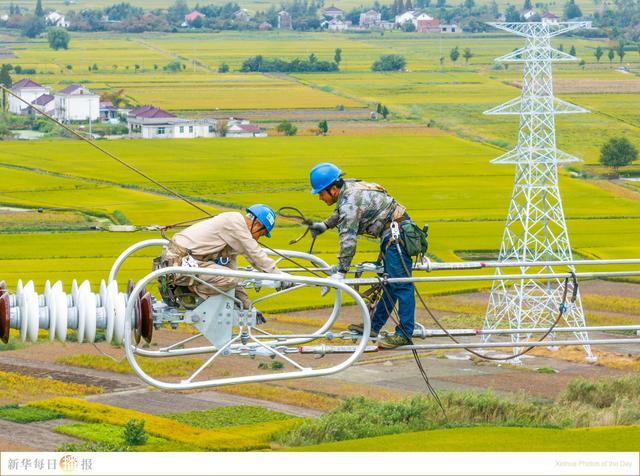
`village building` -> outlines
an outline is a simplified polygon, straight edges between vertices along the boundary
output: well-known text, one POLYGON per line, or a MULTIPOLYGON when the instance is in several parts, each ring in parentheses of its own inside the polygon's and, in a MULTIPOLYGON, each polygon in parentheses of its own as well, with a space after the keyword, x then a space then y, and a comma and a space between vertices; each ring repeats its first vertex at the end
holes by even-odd
POLYGON ((50 94, 42 94, 42 95, 33 101, 32 100, 31 113, 44 113, 48 115, 55 115, 55 97, 50 94))
POLYGON ((526 21, 530 21, 531 20, 538 15, 537 12, 531 9, 524 9, 519 11, 519 14, 522 20, 526 21))
POLYGON ((240 9, 233 14, 236 21, 242 23, 248 23, 250 20, 250 16, 248 10, 244 9, 240 9))
POLYGON ((277 28, 280 29, 292 29, 292 21, 291 17, 288 12, 287 12, 283 10, 277 13, 277 28))
POLYGON ((260 23, 259 27, 258 27, 260 31, 268 31, 272 29, 272 25, 270 23, 266 22, 261 22, 263 23, 260 23))
POLYGON ((100 101, 100 120, 104 122, 116 123, 119 122, 119 117, 118 108, 114 106, 111 101, 100 101))
POLYGON ((360 14, 359 21, 359 25, 364 28, 371 28, 377 26, 381 21, 381 13, 374 10, 370 10, 360 14))
POLYGON ((451 33, 453 34, 458 33, 462 33, 463 29, 459 26, 456 24, 442 24, 441 23, 440 28, 441 33, 451 33))
POLYGON ((9 96, 9 102, 8 107, 10 113, 17 114, 28 114, 30 110, 30 104, 42 95, 49 94, 49 89, 35 82, 28 78, 24 78, 12 84, 11 91, 29 104, 25 104, 25 103, 13 96, 9 96))
POLYGON ((440 26, 441 24, 439 20, 425 14, 422 14, 416 18, 416 22, 415 24, 416 28, 416 32, 421 33, 437 33, 441 31, 440 26))
POLYGON ((186 15, 185 15, 183 24, 189 25, 193 23, 198 17, 202 20, 206 19, 206 15, 196 10, 195 10, 190 13, 186 15))
POLYGON ((345 14, 345 12, 334 5, 322 10, 322 14, 326 17, 329 17, 333 19, 344 18, 345 14))
POLYGON ((130 137, 134 138, 153 139, 174 138, 172 139, 183 138, 217 137, 216 129, 217 123, 214 119, 201 119, 197 120, 181 119, 174 115, 160 108, 150 105, 146 105, 132 109, 127 116, 127 121, 130 137))
POLYGON ((81 85, 73 84, 55 93, 54 92, 55 102, 55 115, 58 120, 66 122, 73 121, 97 120, 100 116, 100 97, 81 85))
POLYGON ((249 122, 248 120, 230 118, 227 125, 226 137, 237 138, 263 137, 267 137, 267 133, 258 126, 249 122))
POLYGON ((415 26, 415 21, 417 16, 417 12, 413 11, 408 11, 396 16, 395 19, 395 23, 396 25, 401 26, 408 22, 414 23, 415 26))
POLYGON ((334 18, 329 21, 325 23, 328 31, 335 32, 340 32, 348 30, 352 28, 352 21, 346 21, 339 19, 334 18))
POLYGON ((66 20, 64 15, 55 11, 48 14, 45 18, 46 25, 51 26, 67 28, 71 25, 66 20))
POLYGON ((555 24, 559 23, 560 19, 559 17, 548 12, 544 12, 541 16, 541 22, 544 24, 555 24))

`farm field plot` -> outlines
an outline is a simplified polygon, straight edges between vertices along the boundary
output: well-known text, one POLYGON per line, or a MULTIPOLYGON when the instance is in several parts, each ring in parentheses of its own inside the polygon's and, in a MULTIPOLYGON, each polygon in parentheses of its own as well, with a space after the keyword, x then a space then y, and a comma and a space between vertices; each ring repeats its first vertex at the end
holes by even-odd
MULTIPOLYGON (((519 96, 520 90, 504 83, 513 81, 512 73, 450 72, 387 73, 382 74, 364 73, 348 73, 337 75, 296 75, 301 81, 351 97, 367 101, 373 105, 379 102, 386 104, 399 120, 435 121, 436 125, 470 138, 492 142, 503 147, 512 147, 517 139, 518 119, 511 116, 486 116, 483 112, 508 100, 519 96)), ((558 94, 560 98, 588 108, 592 113, 557 117, 557 135, 559 147, 589 163, 598 162, 600 146, 610 137, 623 134, 639 146, 638 129, 637 94, 610 94, 558 94)), ((567 70, 566 76, 559 75, 565 82, 581 76, 567 70)), ((629 80, 630 87, 636 87, 640 80, 629 80)), ((581 77, 586 81, 592 79, 588 71, 581 77)), ((606 73, 605 78, 616 77, 606 73)))
MULTIPOLYGON (((490 160, 500 154, 500 150, 444 134, 431 136, 315 137, 272 137, 258 141, 235 141, 214 139, 159 141, 130 140, 109 143, 109 149, 142 170, 151 171, 153 177, 187 195, 237 207, 264 200, 266 193, 272 206, 297 205, 313 216, 322 217, 330 212, 326 206, 308 193, 308 172, 313 165, 326 159, 326 150, 337 151, 341 166, 349 176, 382 183, 420 220, 502 220, 505 216, 513 180, 513 167, 490 164, 490 160), (173 164, 186 158, 190 161, 188 168, 176 168, 173 164), (265 182, 264 170, 275 168, 278 172, 265 182)), ((72 178, 95 180, 150 190, 154 186, 107 158, 96 157, 80 142, 40 142, 34 143, 8 142, 0 150, 0 163, 25 166, 68 175, 72 178)), ((567 217, 640 217, 640 202, 612 195, 589 183, 563 176, 561 182, 567 217)), ((56 191, 40 176, 41 186, 56 197, 56 191)), ((38 191, 33 185, 27 190, 38 191)))

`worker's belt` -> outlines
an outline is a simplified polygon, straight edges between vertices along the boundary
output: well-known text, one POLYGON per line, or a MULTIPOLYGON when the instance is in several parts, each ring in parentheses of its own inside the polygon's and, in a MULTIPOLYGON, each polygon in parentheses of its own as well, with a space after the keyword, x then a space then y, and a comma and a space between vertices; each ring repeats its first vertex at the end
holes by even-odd
POLYGON ((393 219, 389 221, 384 225, 383 230, 384 231, 390 230, 389 229, 390 227, 392 222, 400 223, 406 220, 410 219, 408 215, 406 213, 400 217, 396 219, 393 219))

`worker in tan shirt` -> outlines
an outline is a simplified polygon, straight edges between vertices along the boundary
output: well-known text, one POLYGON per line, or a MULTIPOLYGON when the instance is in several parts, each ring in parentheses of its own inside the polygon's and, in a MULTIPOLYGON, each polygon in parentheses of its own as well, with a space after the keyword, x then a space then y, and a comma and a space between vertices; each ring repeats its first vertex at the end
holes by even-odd
MULTIPOLYGON (((270 259, 256 241, 263 236, 270 237, 270 233, 275 225, 276 214, 269 206, 256 204, 246 209, 246 217, 238 212, 226 212, 197 223, 174 235, 163 255, 166 266, 190 266, 211 269, 237 269, 237 256, 242 255, 258 270, 268 273, 280 273, 274 260, 270 259)), ((245 308, 250 308, 250 301, 244 289, 235 287, 241 279, 221 276, 200 275, 199 278, 206 283, 199 282, 188 276, 179 276, 174 279, 174 284, 187 286, 202 298, 228 291, 235 288, 236 298, 240 300, 245 308)), ((292 286, 291 282, 283 282, 280 289, 292 286)))

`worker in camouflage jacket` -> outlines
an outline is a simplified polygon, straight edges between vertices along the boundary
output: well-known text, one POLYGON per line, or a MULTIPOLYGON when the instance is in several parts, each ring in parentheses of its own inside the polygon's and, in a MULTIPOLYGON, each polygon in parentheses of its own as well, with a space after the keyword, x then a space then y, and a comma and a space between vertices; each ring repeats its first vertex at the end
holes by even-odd
MULTIPOLYGON (((356 251, 358 234, 380 238, 380 255, 383 261, 385 273, 390 277, 411 277, 412 261, 403 246, 397 247, 392 241, 390 226, 392 222, 410 220, 405 208, 401 205, 379 185, 355 180, 346 180, 342 178, 343 172, 332 163, 320 163, 313 168, 310 175, 312 192, 329 206, 336 205, 334 213, 323 222, 316 222, 309 226, 314 237, 332 228, 337 228, 340 241, 337 271, 329 278, 341 281, 348 271, 356 251)), ((382 347, 390 348, 409 343, 414 330, 415 297, 413 283, 389 283, 385 287, 382 297, 377 305, 372 319, 371 336, 376 337, 388 319, 397 301, 400 321, 395 333, 386 337, 381 343, 382 347)), ((360 324, 352 324, 350 330, 361 333, 364 327, 360 324)))

